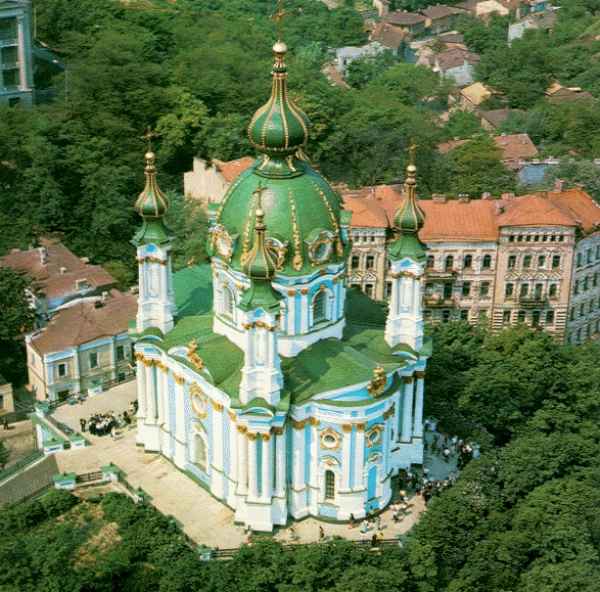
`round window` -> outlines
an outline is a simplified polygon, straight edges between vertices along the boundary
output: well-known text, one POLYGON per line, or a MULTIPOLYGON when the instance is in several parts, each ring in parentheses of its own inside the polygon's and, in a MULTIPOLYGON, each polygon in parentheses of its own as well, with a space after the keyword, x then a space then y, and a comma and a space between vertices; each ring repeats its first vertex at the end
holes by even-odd
POLYGON ((326 448, 334 448, 337 446, 338 442, 338 438, 334 435, 330 433, 327 433, 323 435, 322 440, 322 445, 326 448))

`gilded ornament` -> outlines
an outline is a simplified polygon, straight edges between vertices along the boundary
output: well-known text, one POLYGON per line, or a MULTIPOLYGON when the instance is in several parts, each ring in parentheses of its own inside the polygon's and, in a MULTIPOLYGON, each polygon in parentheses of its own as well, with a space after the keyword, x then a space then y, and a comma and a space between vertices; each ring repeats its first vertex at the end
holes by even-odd
POLYGON ((290 190, 288 194, 290 205, 292 225, 292 229, 294 244, 294 256, 292 260, 293 267, 297 271, 301 270, 303 265, 301 238, 298 226, 296 207, 292 191, 290 190))
POLYGON ((274 427, 273 430, 273 434, 276 436, 282 436, 284 433, 284 428, 282 427, 274 427))
POLYGON ((243 425, 237 425, 237 431, 241 434, 245 434, 247 431, 247 426, 243 425))
POLYGON ((372 447, 376 445, 381 441, 381 437, 383 429, 380 425, 376 425, 366 433, 366 439, 368 448, 372 447))
POLYGON ((292 419, 291 421, 293 429, 300 430, 304 428, 306 423, 306 420, 301 421, 297 421, 292 419))
POLYGON ((329 427, 322 430, 320 434, 320 439, 321 447, 333 451, 338 450, 341 442, 341 438, 338 432, 329 427))
POLYGON ((418 379, 423 379, 425 376, 425 372, 423 371, 416 371, 414 374, 415 378, 418 379))
POLYGON ((307 295, 309 291, 309 289, 305 287, 302 287, 300 291, 301 295, 307 295))
POLYGON ((319 425, 320 423, 318 419, 314 417, 310 417, 308 420, 308 422, 311 426, 315 427, 319 425))
POLYGON ((262 441, 266 442, 270 440, 270 434, 266 433, 261 433, 260 436, 262 440, 262 441))
POLYGON ((402 382, 405 384, 410 384, 414 382, 413 376, 402 376, 402 382))
POLYGON ((225 407, 221 404, 215 401, 211 400, 211 404, 214 411, 218 412, 222 412, 224 408, 225 407))
POLYGON ((248 439, 252 441, 255 441, 257 438, 257 434, 255 433, 248 432, 247 435, 248 439))
POLYGON ((174 379, 177 385, 183 385, 185 382, 185 377, 182 375, 174 375, 174 379))
POLYGON ((197 340, 193 339, 195 340, 190 341, 187 347, 187 358, 198 370, 202 370, 204 367, 204 362, 201 357, 197 353, 198 345, 197 340))
POLYGON ((230 419, 234 422, 237 420, 237 416, 233 411, 229 410, 228 409, 228 414, 230 419))
POLYGON ((356 424, 357 431, 362 432, 365 430, 366 424, 367 423, 356 423, 355 426, 356 424))
POLYGON ((292 289, 291 289, 287 291, 287 295, 291 297, 295 296, 296 294, 296 290, 292 289))
POLYGON ((343 424, 342 427, 342 429, 344 433, 348 433, 352 432, 352 424, 343 424))
POLYGON ((373 371, 373 376, 367 387, 367 389, 370 395, 375 397, 380 396, 384 392, 387 380, 387 377, 384 368, 378 365, 373 371))

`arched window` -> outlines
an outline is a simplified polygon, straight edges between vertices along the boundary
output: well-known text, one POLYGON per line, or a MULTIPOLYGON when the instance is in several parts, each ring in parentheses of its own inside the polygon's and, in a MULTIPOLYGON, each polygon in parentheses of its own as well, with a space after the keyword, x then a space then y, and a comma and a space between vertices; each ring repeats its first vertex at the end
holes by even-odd
POLYGON ((206 472, 207 466, 207 451, 206 444, 204 439, 201 435, 197 434, 194 437, 195 443, 194 458, 194 462, 202 471, 206 472))
POLYGON ((313 302, 313 318, 314 324, 327 320, 327 295, 326 291, 322 290, 315 295, 313 302))
POLYGON ((330 469, 325 472, 325 500, 333 500, 335 497, 335 474, 330 469))
POLYGON ((485 256, 484 254, 482 268, 485 269, 489 269, 491 266, 492 260, 491 255, 487 254, 485 256))
POLYGON ((454 261, 453 255, 448 255, 445 260, 445 269, 446 271, 450 271, 453 269, 454 261))
POLYGON ((464 268, 466 269, 470 269, 472 266, 472 255, 468 254, 464 256, 463 265, 464 268))
POLYGON ((234 302, 234 298, 232 292, 228 286, 224 285, 222 290, 223 306, 223 314, 230 317, 233 317, 234 302))

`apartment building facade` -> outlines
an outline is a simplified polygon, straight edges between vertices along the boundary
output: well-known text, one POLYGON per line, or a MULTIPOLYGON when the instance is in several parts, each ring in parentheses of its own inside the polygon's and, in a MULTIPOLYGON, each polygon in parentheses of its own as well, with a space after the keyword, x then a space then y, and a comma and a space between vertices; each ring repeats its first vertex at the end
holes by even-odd
MULTIPOLYGON (((522 322, 548 331, 558 339, 578 343, 600 335, 600 209, 588 194, 579 188, 516 197, 507 193, 502 199, 466 199, 448 200, 440 196, 419 202, 427 217, 421 236, 428 249, 424 295, 425 319, 435 323, 458 319, 488 324, 494 330, 522 322)), ((354 242, 349 264, 348 283, 377 299, 386 299, 388 282, 384 234, 389 237, 393 212, 403 198, 398 187, 381 186, 353 192, 343 192, 346 205, 353 213, 351 230, 354 242)))
POLYGON ((31 0, 0 0, 0 103, 4 103, 12 106, 20 104, 30 106, 33 102, 34 86, 33 75, 32 40, 32 13, 31 0))

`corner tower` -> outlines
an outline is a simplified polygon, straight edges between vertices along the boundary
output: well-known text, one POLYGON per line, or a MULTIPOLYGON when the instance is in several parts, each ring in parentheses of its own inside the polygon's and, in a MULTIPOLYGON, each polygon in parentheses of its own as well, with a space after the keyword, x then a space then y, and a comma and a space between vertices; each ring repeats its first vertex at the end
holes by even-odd
POLYGON ((295 355, 319 340, 332 337, 341 339, 345 323, 344 312, 345 290, 344 284, 345 266, 349 242, 348 231, 349 213, 344 212, 341 200, 321 175, 313 169, 303 153, 308 139, 308 119, 289 97, 287 88, 286 45, 279 40, 273 47, 272 89, 270 98, 254 115, 248 128, 248 137, 258 153, 255 163, 234 182, 214 216, 209 243, 209 252, 212 256, 215 313, 213 329, 244 349, 247 343, 246 314, 248 301, 254 300, 256 290, 268 286, 278 297, 277 311, 278 353, 287 357, 295 355), (253 257, 253 245, 257 244, 257 233, 263 233, 264 250, 274 268, 268 277, 262 277, 258 286, 253 280, 250 263, 253 257), (263 212, 259 225, 258 208, 263 212))
POLYGON ((164 335, 173 328, 175 309, 172 279, 171 244, 171 236, 163 220, 169 206, 169 201, 159 187, 156 178, 155 155, 150 148, 145 155, 146 164, 145 169, 146 185, 133 207, 143 220, 141 227, 135 235, 132 242, 137 249, 138 272, 139 282, 138 309, 136 321, 136 327, 138 334, 149 328, 159 329, 164 335))
POLYGON ((385 339, 390 348, 405 342, 417 352, 423 347, 423 329, 422 292, 421 285, 426 257, 426 248, 418 237, 418 232, 424 226, 425 216, 417 201, 416 188, 415 146, 410 147, 410 158, 405 181, 405 200, 396 213, 394 219, 395 238, 391 243, 388 250, 391 267, 392 289, 385 331, 385 339))

